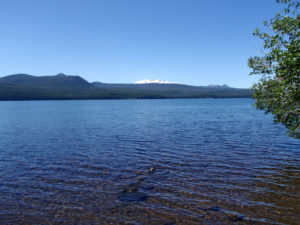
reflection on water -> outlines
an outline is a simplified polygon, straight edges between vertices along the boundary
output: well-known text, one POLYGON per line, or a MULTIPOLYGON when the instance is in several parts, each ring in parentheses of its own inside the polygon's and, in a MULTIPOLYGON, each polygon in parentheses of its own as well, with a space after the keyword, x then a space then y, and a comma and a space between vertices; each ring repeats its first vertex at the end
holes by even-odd
POLYGON ((285 136, 283 126, 273 124, 272 119, 251 107, 252 101, 248 99, 203 99, 201 100, 151 100, 129 101, 48 101, 26 102, 0 102, 0 224, 7 224, 190 224, 297 224, 300 219, 300 141, 285 136))

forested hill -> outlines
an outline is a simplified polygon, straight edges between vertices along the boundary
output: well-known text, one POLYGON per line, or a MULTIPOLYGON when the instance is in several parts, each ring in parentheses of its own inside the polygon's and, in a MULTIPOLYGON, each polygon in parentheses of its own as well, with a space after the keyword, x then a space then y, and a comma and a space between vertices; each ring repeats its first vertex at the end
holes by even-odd
POLYGON ((235 98, 250 97, 251 91, 244 89, 231 88, 227 86, 192 86, 180 84, 158 84, 154 83, 146 84, 109 84, 97 82, 90 83, 81 77, 79 76, 72 76, 61 74, 53 76, 34 76, 26 74, 16 74, 0 78, 0 100, 44 100, 51 99, 55 100, 72 99, 149 99, 172 98, 235 98))

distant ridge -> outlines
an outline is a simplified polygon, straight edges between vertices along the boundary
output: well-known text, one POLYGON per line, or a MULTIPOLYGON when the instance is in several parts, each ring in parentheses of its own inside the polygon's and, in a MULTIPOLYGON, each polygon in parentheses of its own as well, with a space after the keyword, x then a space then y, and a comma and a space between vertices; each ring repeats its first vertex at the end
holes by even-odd
POLYGON ((49 100, 54 99, 58 100, 69 99, 150 99, 173 98, 232 98, 251 97, 251 91, 246 89, 231 88, 226 85, 208 86, 193 86, 187 85, 164 81, 156 80, 149 82, 130 84, 110 84, 98 82, 94 82, 90 83, 81 77, 76 75, 67 75, 60 73, 53 76, 35 76, 27 74, 16 74, 7 76, 0 78, 0 100, 49 100))
POLYGON ((60 73, 54 76, 36 76, 25 74, 16 74, 7 76, 0 78, 0 84, 5 84, 13 86, 26 87, 43 88, 41 87, 48 88, 70 88, 72 89, 81 87, 82 88, 91 87, 92 85, 88 82, 79 76, 68 76, 62 73, 60 73))

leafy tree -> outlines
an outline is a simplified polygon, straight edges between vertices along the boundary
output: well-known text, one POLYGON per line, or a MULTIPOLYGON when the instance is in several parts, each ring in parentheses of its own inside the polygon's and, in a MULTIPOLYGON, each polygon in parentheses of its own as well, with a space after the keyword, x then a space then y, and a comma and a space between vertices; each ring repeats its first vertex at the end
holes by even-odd
POLYGON ((261 78, 258 83, 253 85, 254 92, 253 96, 256 100, 255 105, 257 109, 263 110, 267 113, 273 114, 275 122, 284 124, 288 130, 288 134, 300 139, 300 39, 300 21, 299 8, 300 2, 295 0, 277 0, 277 2, 285 5, 284 9, 276 14, 274 18, 264 22, 267 32, 256 29, 253 34, 262 40, 265 53, 263 56, 255 56, 248 59, 248 65, 252 70, 250 74, 260 74, 261 78))

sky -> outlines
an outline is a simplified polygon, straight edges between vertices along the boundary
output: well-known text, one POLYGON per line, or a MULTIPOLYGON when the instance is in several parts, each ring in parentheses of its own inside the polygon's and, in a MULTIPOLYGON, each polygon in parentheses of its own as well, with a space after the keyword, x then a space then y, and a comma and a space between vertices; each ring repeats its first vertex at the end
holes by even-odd
POLYGON ((0 0, 0 77, 12 74, 23 73, 34 75, 54 75, 60 73, 71 75, 79 75, 90 82, 97 81, 108 83, 132 83, 139 80, 148 79, 158 79, 193 85, 226 84, 232 87, 249 88, 259 77, 249 75, 250 70, 247 65, 247 59, 251 56, 262 54, 262 42, 252 35, 254 29, 258 27, 263 28, 262 22, 271 18, 283 7, 274 0, 124 0, 0 0))

